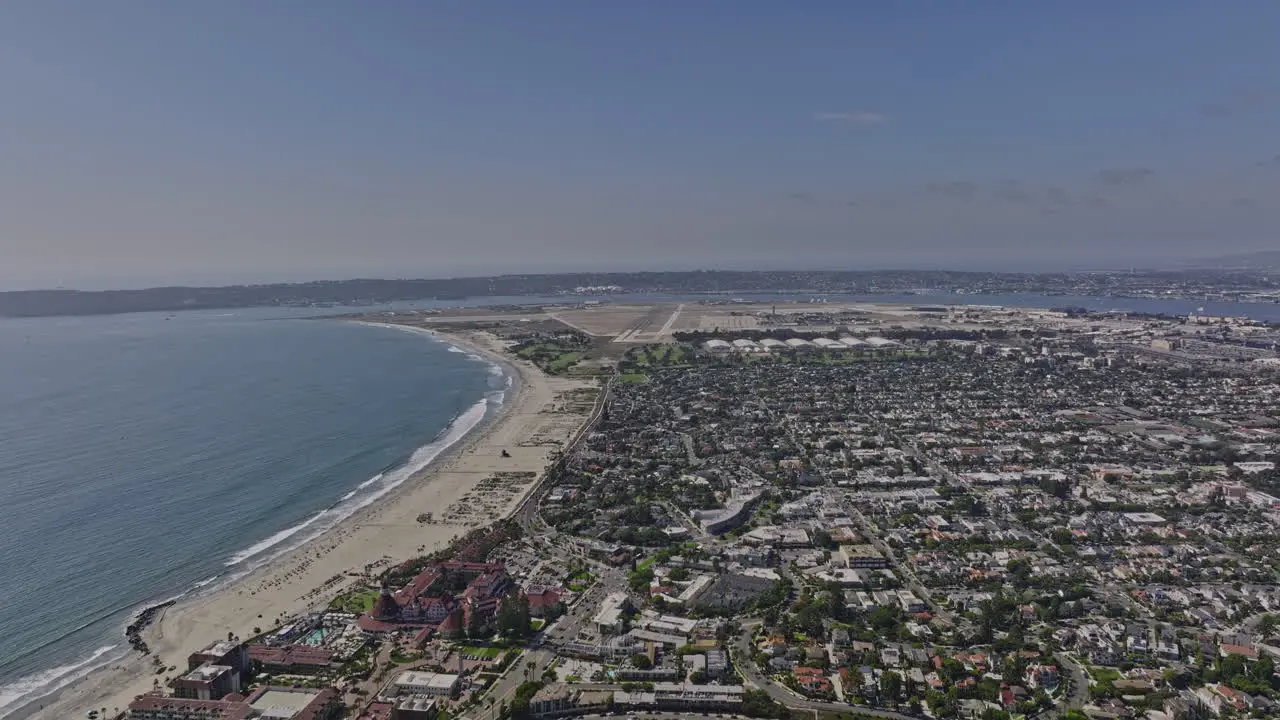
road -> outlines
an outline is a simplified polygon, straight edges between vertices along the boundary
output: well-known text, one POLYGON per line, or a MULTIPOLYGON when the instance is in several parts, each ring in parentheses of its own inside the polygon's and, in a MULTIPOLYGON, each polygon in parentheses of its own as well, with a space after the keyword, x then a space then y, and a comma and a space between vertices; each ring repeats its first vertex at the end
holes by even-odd
POLYGON ((527 680, 538 680, 556 657, 555 648, 573 640, 586 624, 590 623, 596 605, 613 586, 624 581, 624 576, 615 569, 603 571, 599 581, 581 595, 570 611, 542 631, 537 645, 524 654, 483 696, 490 704, 465 715, 476 720, 492 720, 498 716, 502 703, 510 703, 519 685, 527 680), (534 666, 529 669, 530 661, 534 666))
POLYGON ((537 680, 556 657, 553 652, 545 650, 532 650, 522 655, 490 688, 484 697, 488 702, 487 707, 474 709, 463 716, 479 720, 497 720, 501 713, 501 708, 504 703, 509 705, 514 698, 516 692, 520 685, 529 679, 537 680), (529 663, 533 663, 533 668, 529 670, 529 663))
MULTIPOLYGON (((488 706, 469 712, 466 717, 482 720, 492 720, 497 718, 502 704, 512 700, 519 685, 529 679, 537 680, 557 656, 550 650, 534 649, 525 653, 483 696, 490 701, 488 706)), ((589 609, 604 591, 605 583, 599 582, 579 598, 570 614, 558 620, 544 631, 543 638, 561 641, 575 637, 590 615, 589 609)), ((538 505, 547 476, 545 471, 512 515, 526 533, 556 532, 543 522, 538 511, 538 505)), ((592 412, 563 451, 564 457, 576 449, 586 435, 599 420, 607 404, 613 381, 610 377, 598 397, 592 412)))
POLYGON ((1089 680, 1084 668, 1071 657, 1064 653, 1059 653, 1055 656, 1059 664, 1070 672, 1071 682, 1071 691, 1064 699, 1065 703, 1060 702, 1057 708, 1064 712, 1067 708, 1078 709, 1084 706, 1089 700, 1089 680))
MULTIPOLYGON (((548 473, 544 471, 513 513, 512 516, 526 533, 534 534, 551 529, 542 520, 538 510, 538 505, 544 490, 548 473)), ((610 377, 605 383, 597 398, 591 414, 579 429, 571 441, 562 451, 562 457, 567 457, 578 447, 587 434, 599 420, 607 405, 614 378, 610 377)))
MULTIPOLYGON (((893 550, 878 536, 870 522, 853 503, 845 503, 846 508, 859 525, 860 529, 873 545, 906 580, 909 589, 929 606, 934 615, 955 626, 956 619, 951 612, 940 607, 933 601, 929 588, 922 583, 907 564, 900 562, 893 550)), ((817 473, 827 487, 833 486, 825 471, 817 466, 812 460, 809 446, 796 436, 790 424, 784 421, 784 427, 793 444, 802 455, 807 465, 817 473)), ((757 396, 754 401, 769 415, 774 416, 772 409, 757 396)), ((933 462, 925 458, 921 462, 933 462)))
POLYGON ((955 625, 956 619, 953 614, 933 601, 930 589, 921 582, 909 565, 899 560, 894 550, 878 536, 874 527, 861 511, 851 503, 846 503, 845 507, 858 524, 860 529, 872 544, 906 580, 908 588, 929 606, 934 615, 948 623, 955 625))
POLYGON ((685 512, 677 508, 670 502, 666 500, 660 500, 656 502, 663 507, 678 523, 688 531, 690 538, 701 540, 708 540, 711 538, 706 535, 701 527, 685 512))

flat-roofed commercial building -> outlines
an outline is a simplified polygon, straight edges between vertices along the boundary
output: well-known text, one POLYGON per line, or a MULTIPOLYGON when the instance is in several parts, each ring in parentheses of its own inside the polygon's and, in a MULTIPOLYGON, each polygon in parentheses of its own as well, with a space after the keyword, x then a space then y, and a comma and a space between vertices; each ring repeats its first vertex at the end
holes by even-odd
POLYGON ((331 689, 321 690, 302 688, 270 686, 260 689, 248 698, 247 703, 256 715, 250 716, 268 720, 328 720, 342 716, 344 708, 336 691, 331 689))
POLYGON ((739 685, 697 685, 689 683, 657 683, 652 691, 630 692, 615 692, 614 701, 616 705, 642 710, 648 709, 679 710, 700 712, 716 710, 735 711, 741 707, 746 688, 739 685))
POLYGON ((170 685, 175 697, 202 700, 219 700, 228 695, 239 690, 239 673, 229 666, 205 664, 172 681, 170 685))
POLYGON ((853 544, 841 546, 839 552, 839 556, 848 568, 861 569, 878 569, 887 568, 889 564, 887 559, 871 544, 853 544))
POLYGON ((453 697, 457 695, 461 681, 460 676, 456 674, 439 673, 416 671, 405 671, 399 675, 393 684, 399 694, 412 694, 439 697, 453 697))

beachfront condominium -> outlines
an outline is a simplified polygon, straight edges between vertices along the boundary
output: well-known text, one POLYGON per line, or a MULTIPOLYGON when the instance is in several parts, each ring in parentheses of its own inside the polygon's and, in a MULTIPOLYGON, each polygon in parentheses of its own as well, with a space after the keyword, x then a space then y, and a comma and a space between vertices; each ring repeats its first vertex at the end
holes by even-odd
POLYGON ((242 678, 248 671, 250 664, 248 650, 244 644, 232 641, 220 641, 190 655, 188 659, 188 673, 170 682, 174 697, 199 700, 219 700, 232 693, 241 692, 242 678))

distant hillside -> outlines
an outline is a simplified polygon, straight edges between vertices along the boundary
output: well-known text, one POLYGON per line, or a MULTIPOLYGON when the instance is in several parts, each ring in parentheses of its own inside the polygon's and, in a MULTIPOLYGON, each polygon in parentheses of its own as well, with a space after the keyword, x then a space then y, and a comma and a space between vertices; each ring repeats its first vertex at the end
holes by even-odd
POLYGON ((1280 251, 1260 251, 1252 253, 1235 254, 1197 260, 1187 262, 1183 267, 1202 269, 1235 269, 1249 271, 1265 271, 1272 272, 1280 270, 1280 251))
POLYGON ((952 286, 995 275, 982 273, 916 272, 886 273, 836 272, 759 272, 697 271, 689 272, 589 273, 402 280, 372 279, 216 287, 166 287, 132 290, 92 291, 58 290, 0 292, 0 315, 13 316, 79 315, 263 306, 362 305, 429 299, 456 300, 471 297, 546 295, 572 293, 581 288, 617 287, 626 292, 652 292, 681 293, 786 290, 817 292, 867 291, 869 277, 884 278, 889 283, 884 290, 931 286, 952 286))
MULTIPOLYGON (((1248 291, 1279 286, 1275 279, 1244 271, 1217 268, 1152 271, 1030 273, 915 270, 879 271, 713 271, 555 274, 408 280, 366 279, 217 287, 166 287, 132 290, 91 291, 55 290, 0 292, 0 316, 24 317, 237 308, 261 306, 368 305, 428 299, 451 300, 479 297, 624 293, 693 294, 705 293, 738 294, 787 292, 801 294, 928 294, 933 292, 1074 294, 1095 296, 1163 293, 1169 289, 1194 293, 1248 291)), ((1279 262, 1280 253, 1268 253, 1279 262)), ((1256 270, 1254 263, 1243 265, 1256 270)))

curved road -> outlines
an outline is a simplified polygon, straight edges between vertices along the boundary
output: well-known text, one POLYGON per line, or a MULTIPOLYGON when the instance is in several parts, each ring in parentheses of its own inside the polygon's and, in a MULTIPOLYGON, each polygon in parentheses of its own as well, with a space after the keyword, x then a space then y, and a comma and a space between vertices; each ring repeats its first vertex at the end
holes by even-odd
POLYGON ((919 716, 877 708, 843 703, 832 703, 806 699, 794 694, 787 688, 764 676, 753 661, 750 641, 754 628, 760 623, 751 623, 745 627, 735 642, 733 648, 735 666, 739 671, 746 683, 764 691, 775 701, 791 709, 839 713, 855 713, 892 720, 919 720, 919 716))

